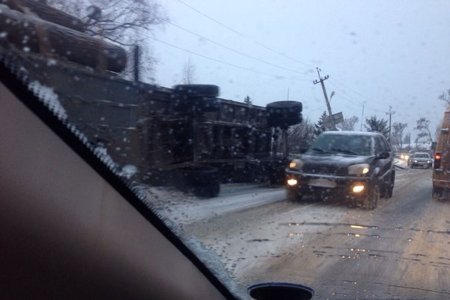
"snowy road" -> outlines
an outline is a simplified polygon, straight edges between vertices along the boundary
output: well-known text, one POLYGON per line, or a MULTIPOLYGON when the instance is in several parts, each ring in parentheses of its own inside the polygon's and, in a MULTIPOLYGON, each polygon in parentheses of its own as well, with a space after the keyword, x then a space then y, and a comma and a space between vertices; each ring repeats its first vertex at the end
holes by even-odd
POLYGON ((171 219, 178 223, 187 235, 195 236, 206 248, 215 252, 234 279, 244 286, 263 281, 283 281, 300 283, 313 287, 316 292, 316 299, 394 298, 433 299, 450 299, 450 250, 450 203, 431 200, 431 170, 413 169, 398 169, 393 199, 380 199, 377 209, 369 211, 356 207, 350 207, 338 199, 332 199, 327 202, 310 202, 293 203, 285 200, 283 189, 240 184, 224 185, 220 197, 213 199, 198 199, 194 197, 176 197, 176 192, 170 197, 162 190, 152 192, 158 198, 161 211, 171 215, 171 219))

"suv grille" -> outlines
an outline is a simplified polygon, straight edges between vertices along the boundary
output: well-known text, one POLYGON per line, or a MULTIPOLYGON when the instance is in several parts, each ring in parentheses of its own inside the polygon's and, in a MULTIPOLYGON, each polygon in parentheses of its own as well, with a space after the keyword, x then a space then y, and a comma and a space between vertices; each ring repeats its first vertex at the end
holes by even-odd
POLYGON ((306 173, 315 174, 334 175, 346 175, 346 168, 341 168, 334 166, 304 166, 302 170, 306 173))

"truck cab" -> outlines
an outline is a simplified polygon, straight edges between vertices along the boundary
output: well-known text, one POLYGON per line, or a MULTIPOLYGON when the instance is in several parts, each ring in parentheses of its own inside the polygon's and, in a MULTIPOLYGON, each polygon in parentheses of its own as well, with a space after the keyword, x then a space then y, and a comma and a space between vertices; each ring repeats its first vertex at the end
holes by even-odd
POLYGON ((434 154, 434 164, 432 177, 433 187, 433 198, 438 199, 442 197, 445 191, 450 188, 450 142, 449 138, 450 122, 450 109, 444 113, 444 118, 442 122, 442 125, 437 138, 436 148, 434 154))

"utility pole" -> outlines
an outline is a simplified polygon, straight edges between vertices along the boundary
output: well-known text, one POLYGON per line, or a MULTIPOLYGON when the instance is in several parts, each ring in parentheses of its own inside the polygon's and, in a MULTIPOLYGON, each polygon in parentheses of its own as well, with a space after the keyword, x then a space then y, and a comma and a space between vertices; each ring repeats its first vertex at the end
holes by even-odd
POLYGON ((392 111, 392 106, 389 106, 389 112, 387 112, 385 113, 389 115, 389 136, 388 140, 390 144, 391 142, 391 128, 392 114, 394 114, 396 113, 392 111))
POLYGON ((364 115, 365 101, 363 103, 361 117, 360 127, 360 131, 362 131, 363 121, 364 115))
MULTIPOLYGON (((327 75, 322 78, 320 74, 320 70, 321 71, 317 66, 316 68, 317 72, 319 79, 320 80, 314 80, 313 83, 316 84, 320 82, 322 87, 323 92, 327 107, 330 118, 332 115, 331 106, 329 102, 328 96, 325 88, 324 81, 328 79, 329 77, 329 75, 327 75)), ((334 126, 334 121, 333 124, 334 126)))
POLYGON ((134 50, 133 54, 134 58, 134 81, 136 81, 136 82, 140 80, 140 49, 139 45, 135 45, 133 50, 134 50))

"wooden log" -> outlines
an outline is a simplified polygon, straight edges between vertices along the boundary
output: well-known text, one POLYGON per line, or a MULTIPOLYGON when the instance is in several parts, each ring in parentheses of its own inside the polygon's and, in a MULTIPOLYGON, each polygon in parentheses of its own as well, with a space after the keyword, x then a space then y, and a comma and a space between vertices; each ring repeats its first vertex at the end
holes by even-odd
POLYGON ((23 13, 30 13, 34 14, 40 18, 47 21, 66 27, 70 28, 77 31, 84 32, 85 30, 85 24, 79 19, 73 16, 45 4, 45 1, 27 0, 0 0, 0 4, 4 4, 11 8, 11 9, 19 11, 23 13))
POLYGON ((126 52, 122 47, 106 42, 83 33, 48 22, 7 8, 4 5, 0 10, 0 43, 7 46, 12 45, 21 50, 27 52, 34 52, 49 56, 60 58, 101 70, 109 70, 115 72, 122 72, 126 66, 126 52))

